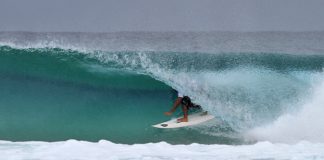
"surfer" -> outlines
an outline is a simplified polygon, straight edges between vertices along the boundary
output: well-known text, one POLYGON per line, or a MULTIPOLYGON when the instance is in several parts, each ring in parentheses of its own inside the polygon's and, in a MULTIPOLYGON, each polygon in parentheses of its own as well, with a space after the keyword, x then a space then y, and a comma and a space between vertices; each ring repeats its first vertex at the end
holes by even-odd
POLYGON ((181 105, 182 107, 183 114, 183 118, 180 118, 176 120, 179 122, 188 122, 188 110, 191 109, 201 109, 201 106, 199 105, 197 105, 191 102, 191 99, 187 96, 185 96, 179 92, 178 91, 178 96, 173 105, 173 106, 169 112, 165 112, 164 114, 168 116, 172 115, 172 114, 177 108, 177 107, 181 105))

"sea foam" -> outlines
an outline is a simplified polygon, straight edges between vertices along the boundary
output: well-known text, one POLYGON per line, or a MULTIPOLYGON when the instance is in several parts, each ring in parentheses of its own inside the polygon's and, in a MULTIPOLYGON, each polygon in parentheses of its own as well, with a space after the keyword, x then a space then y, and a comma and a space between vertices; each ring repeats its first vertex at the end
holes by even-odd
POLYGON ((57 160, 58 159, 75 159, 82 160, 97 159, 95 160, 134 159, 162 160, 169 159, 187 159, 198 160, 205 159, 203 160, 228 159, 294 159, 298 160, 313 159, 324 159, 324 143, 311 143, 304 141, 293 145, 283 144, 276 144, 268 142, 261 142, 251 145, 240 145, 236 146, 228 145, 203 145, 199 144, 183 145, 173 145, 163 142, 158 143, 138 144, 131 145, 117 144, 104 140, 102 140, 96 143, 72 140, 57 142, 16 142, 0 141, 0 159, 12 160, 35 159, 57 160))
POLYGON ((314 91, 309 99, 305 100, 305 101, 300 109, 296 111, 287 113, 282 115, 276 120, 270 124, 255 128, 251 130, 247 133, 247 137, 257 140, 265 140, 273 142, 295 143, 302 140, 306 140, 312 142, 324 142, 324 124, 323 126, 324 118, 323 114, 324 112, 324 106, 323 108, 324 100, 324 81, 319 82, 314 84, 314 91))

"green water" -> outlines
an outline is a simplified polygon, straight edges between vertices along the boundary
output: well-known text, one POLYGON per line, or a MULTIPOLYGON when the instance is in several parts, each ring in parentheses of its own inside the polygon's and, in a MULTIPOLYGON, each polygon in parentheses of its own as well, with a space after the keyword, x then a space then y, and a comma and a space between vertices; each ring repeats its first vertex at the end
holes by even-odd
MULTIPOLYGON (((197 130, 185 129, 162 130, 151 127, 151 125, 171 119, 163 115, 164 112, 169 110, 175 98, 175 94, 171 87, 148 76, 114 68, 107 68, 103 71, 101 71, 85 68, 89 63, 77 59, 80 55, 73 57, 65 57, 62 59, 61 55, 48 55, 40 53, 20 54, 18 49, 14 54, 0 54, 0 82, 1 86, 0 95, 0 139, 14 141, 58 141, 70 139, 93 141, 104 139, 117 143, 144 143, 164 141, 171 143, 190 143, 194 142, 207 143, 229 143, 228 139, 201 134, 197 130)), ((179 112, 174 115, 179 115, 179 112)))
POLYGON ((224 141, 216 138, 212 141, 205 139, 209 136, 203 136, 195 131, 191 131, 186 129, 182 131, 176 130, 165 131, 160 129, 152 128, 151 125, 170 119, 161 114, 169 109, 173 100, 171 89, 151 90, 114 89, 108 88, 97 88, 85 85, 48 81, 23 77, 1 76, 0 80, 2 87, 0 94, 0 115, 1 119, 0 126, 0 139, 4 140, 21 141, 41 140, 42 141, 55 141, 71 139, 94 141, 105 139, 118 143, 143 143, 163 141, 167 141, 171 143, 190 143, 193 141, 199 141, 203 143, 209 143, 217 141, 224 141))

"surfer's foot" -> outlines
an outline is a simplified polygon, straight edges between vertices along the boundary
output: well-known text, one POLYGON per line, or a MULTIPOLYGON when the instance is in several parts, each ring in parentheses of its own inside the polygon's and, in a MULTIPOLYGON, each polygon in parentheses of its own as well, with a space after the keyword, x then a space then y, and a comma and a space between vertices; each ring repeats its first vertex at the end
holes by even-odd
POLYGON ((181 119, 177 119, 177 122, 188 122, 188 118, 179 118, 181 119))
POLYGON ((172 112, 165 112, 164 114, 168 116, 172 115, 172 112))

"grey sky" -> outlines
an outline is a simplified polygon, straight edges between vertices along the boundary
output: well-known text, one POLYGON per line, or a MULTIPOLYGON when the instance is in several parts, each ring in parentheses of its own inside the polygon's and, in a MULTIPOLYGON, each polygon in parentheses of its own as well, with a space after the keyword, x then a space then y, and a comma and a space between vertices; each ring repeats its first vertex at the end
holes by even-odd
POLYGON ((324 30, 324 0, 0 0, 0 31, 63 31, 100 32, 123 31, 224 31, 251 31, 270 30, 299 31, 324 30))

